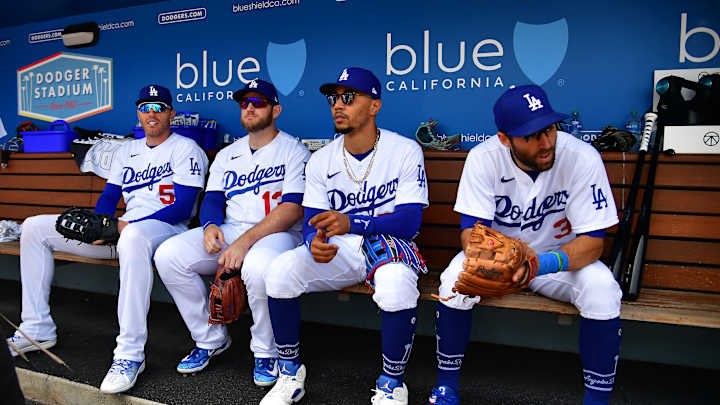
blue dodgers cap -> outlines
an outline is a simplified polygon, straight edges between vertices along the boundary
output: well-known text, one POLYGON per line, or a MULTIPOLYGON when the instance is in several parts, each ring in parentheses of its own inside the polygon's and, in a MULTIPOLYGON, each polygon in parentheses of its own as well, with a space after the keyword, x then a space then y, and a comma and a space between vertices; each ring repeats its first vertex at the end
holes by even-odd
POLYGON ((498 130, 514 137, 522 137, 530 135, 547 127, 554 123, 567 119, 569 115, 555 112, 552 108, 546 94, 541 87, 534 85, 523 85, 525 86, 512 87, 500 96, 494 106, 495 122, 498 130))
POLYGON ((136 101, 136 105, 139 105, 144 102, 159 101, 164 103, 172 107, 172 96, 169 90, 162 86, 156 84, 152 84, 142 88, 139 93, 138 100, 136 101))
POLYGON ((279 100, 277 92, 273 84, 256 78, 247 83, 243 89, 235 91, 233 95, 233 99, 238 103, 241 102, 246 93, 252 92, 256 92, 263 95, 265 97, 273 104, 279 104, 279 100))
POLYGON ((348 67, 343 70, 335 83, 329 83, 323 84, 320 88, 320 92, 325 95, 333 93, 338 86, 344 86, 364 93, 370 96, 374 99, 381 99, 381 88, 380 83, 376 76, 370 71, 366 69, 355 67, 348 67))

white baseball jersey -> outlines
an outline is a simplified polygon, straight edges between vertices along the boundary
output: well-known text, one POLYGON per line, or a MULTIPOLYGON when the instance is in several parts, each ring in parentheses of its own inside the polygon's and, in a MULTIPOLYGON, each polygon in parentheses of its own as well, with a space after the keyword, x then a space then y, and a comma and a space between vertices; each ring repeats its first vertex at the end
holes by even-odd
POLYGON ((509 148, 503 145, 496 135, 473 148, 468 154, 460 182, 454 210, 460 213, 493 221, 492 227, 509 236, 520 238, 528 243, 536 252, 541 253, 556 249, 575 238, 577 234, 603 229, 618 223, 617 211, 605 169, 600 155, 592 146, 577 139, 566 133, 558 131, 557 136, 555 162, 551 169, 541 172, 535 181, 514 163, 509 148))
MULTIPOLYGON (((147 146, 145 138, 126 142, 116 153, 108 182, 121 187, 127 210, 120 220, 129 221, 145 217, 175 202, 173 183, 191 187, 203 188, 208 165, 208 159, 204 151, 192 139, 172 133, 163 143, 152 148, 147 146)), ((193 207, 193 216, 197 207, 193 207)), ((187 225, 189 220, 182 222, 187 225)))
MULTIPOLYGON (((249 146, 249 135, 241 138, 218 153, 211 167, 206 191, 223 191, 227 200, 225 223, 242 223, 254 225, 261 221, 278 205, 284 194, 303 193, 305 189, 305 166, 311 154, 302 143, 281 130, 270 143, 252 153, 249 146)), ((302 223, 300 221, 292 227, 297 231, 301 230, 302 223)))
POLYGON ((377 216, 393 212, 396 205, 416 203, 428 205, 427 184, 422 150, 416 142, 391 131, 381 129, 375 157, 366 180, 360 185, 352 181, 345 168, 344 155, 355 179, 362 178, 371 162, 372 153, 359 161, 346 151, 344 152, 344 136, 339 137, 312 155, 307 166, 307 183, 303 202, 303 206, 324 210, 335 210, 345 214, 355 214, 377 216))

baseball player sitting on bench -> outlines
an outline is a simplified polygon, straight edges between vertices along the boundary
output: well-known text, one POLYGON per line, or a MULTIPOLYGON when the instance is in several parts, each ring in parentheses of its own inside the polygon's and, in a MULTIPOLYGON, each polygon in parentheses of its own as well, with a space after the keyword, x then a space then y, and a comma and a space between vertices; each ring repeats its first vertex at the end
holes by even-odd
MULTIPOLYGON (((111 367, 101 384, 100 391, 104 393, 119 393, 132 388, 145 366, 144 346, 147 338, 147 317, 154 274, 152 263, 154 250, 166 239, 187 230, 187 226, 196 209, 198 194, 203 188, 208 162, 206 154, 193 140, 170 132, 170 123, 175 114, 170 90, 158 85, 150 85, 141 89, 136 104, 138 109, 137 116, 145 132, 145 138, 127 142, 117 151, 105 189, 97 201, 95 212, 114 216, 120 197, 124 198, 127 210, 119 219, 118 228, 120 236, 116 246, 100 246, 104 241, 88 244, 66 239, 55 230, 57 215, 39 215, 25 220, 20 242, 20 259, 22 290, 22 322, 19 328, 46 348, 56 345, 56 326, 50 315, 49 296, 54 270, 53 251, 61 251, 98 259, 118 259, 120 284, 118 299, 118 317, 120 329, 111 367)), ((38 350, 18 332, 9 341, 23 352, 38 350)))
POLYGON ((271 320, 280 359, 280 376, 277 383, 263 399, 261 405, 288 405, 299 401, 305 394, 306 369, 300 358, 300 310, 298 297, 305 293, 337 290, 362 282, 374 285, 373 299, 382 311, 382 375, 377 379, 372 404, 407 404, 407 388, 402 381, 414 338, 418 292, 416 275, 424 266, 411 240, 420 227, 422 210, 428 204, 423 155, 419 146, 412 140, 376 126, 375 118, 381 107, 381 86, 374 74, 366 69, 349 67, 343 70, 336 82, 323 85, 319 89, 327 97, 337 133, 342 135, 312 155, 306 169, 307 180, 303 204, 305 210, 303 232, 305 245, 284 253, 273 261, 265 275, 271 320))
POLYGON ((232 94, 241 111, 241 124, 249 134, 221 150, 212 163, 205 196, 200 211, 201 228, 196 228, 168 240, 159 247, 155 255, 155 261, 159 274, 173 298, 197 346, 176 366, 179 373, 194 373, 202 370, 209 364, 210 358, 223 352, 230 346, 231 340, 225 325, 208 323, 209 311, 207 287, 199 275, 215 275, 219 264, 227 271, 241 269, 241 275, 247 289, 248 301, 253 318, 250 347, 255 356, 254 381, 257 386, 270 386, 278 379, 277 355, 268 309, 263 275, 272 259, 283 252, 301 245, 302 198, 304 190, 304 167, 310 156, 306 147, 292 136, 276 128, 276 120, 282 110, 275 87, 271 83, 257 79, 232 94))
MULTIPOLYGON (((464 166, 454 209, 461 214, 461 245, 467 250, 473 225, 478 221, 508 236, 523 239, 538 253, 539 271, 529 285, 534 292, 575 305, 581 314, 579 344, 585 382, 585 405, 608 404, 613 387, 621 337, 620 313, 622 293, 610 270, 598 260, 602 252, 605 229, 619 222, 606 171, 599 153, 591 146, 557 129, 557 123, 569 116, 554 112, 544 91, 538 86, 530 85, 511 88, 501 95, 493 108, 498 134, 473 148, 469 153, 464 166)), ((440 297, 451 298, 438 303, 436 326, 437 339, 438 383, 430 395, 429 404, 459 404, 458 377, 471 331, 472 307, 482 299, 452 292, 465 259, 465 250, 455 256, 441 276, 440 297)), ((513 279, 522 280, 524 265, 513 279)))

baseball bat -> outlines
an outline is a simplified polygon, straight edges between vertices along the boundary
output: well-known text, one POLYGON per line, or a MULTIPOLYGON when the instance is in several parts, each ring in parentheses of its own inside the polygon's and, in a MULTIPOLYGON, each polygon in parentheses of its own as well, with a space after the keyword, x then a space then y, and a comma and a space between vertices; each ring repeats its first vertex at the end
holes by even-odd
POLYGON ((660 129, 656 129, 653 144, 652 156, 648 173, 647 182, 634 239, 631 252, 633 255, 632 259, 628 264, 625 271, 622 283, 625 299, 632 301, 637 299, 639 292, 639 286, 643 269, 645 263, 650 222, 652 200, 654 188, 654 182, 660 148, 662 147, 662 125, 660 129))
POLYGON ((628 196, 622 214, 622 218, 615 237, 611 251, 610 258, 611 269, 616 280, 620 283, 627 251, 628 240, 631 233, 631 228, 634 208, 637 197, 639 185, 645 158, 654 128, 656 124, 657 114, 649 112, 644 115, 644 128, 637 158, 636 166, 628 196))

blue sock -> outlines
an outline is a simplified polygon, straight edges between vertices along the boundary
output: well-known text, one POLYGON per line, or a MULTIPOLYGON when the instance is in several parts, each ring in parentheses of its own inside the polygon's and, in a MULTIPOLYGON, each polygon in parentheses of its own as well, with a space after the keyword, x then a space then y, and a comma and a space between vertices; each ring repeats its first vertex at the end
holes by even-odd
POLYGON ((451 308, 438 302, 436 317, 437 315, 436 328, 438 371, 438 386, 447 386, 451 388, 457 393, 459 390, 459 376, 466 349, 469 341, 472 323, 472 310, 462 310, 451 308))
POLYGON ((585 384, 585 390, 584 405, 605 405, 609 404, 615 380, 622 331, 619 317, 608 320, 594 320, 585 318, 581 319, 579 339, 579 346, 585 384))
POLYGON ((401 385, 404 378, 405 369, 411 352, 416 326, 416 308, 393 312, 382 311, 382 341, 383 375, 397 380, 397 385, 401 385))
POLYGON ((268 297, 269 312, 279 358, 281 362, 291 362, 298 366, 299 364, 300 321, 301 322, 300 306, 298 298, 284 299, 279 299, 268 297))

